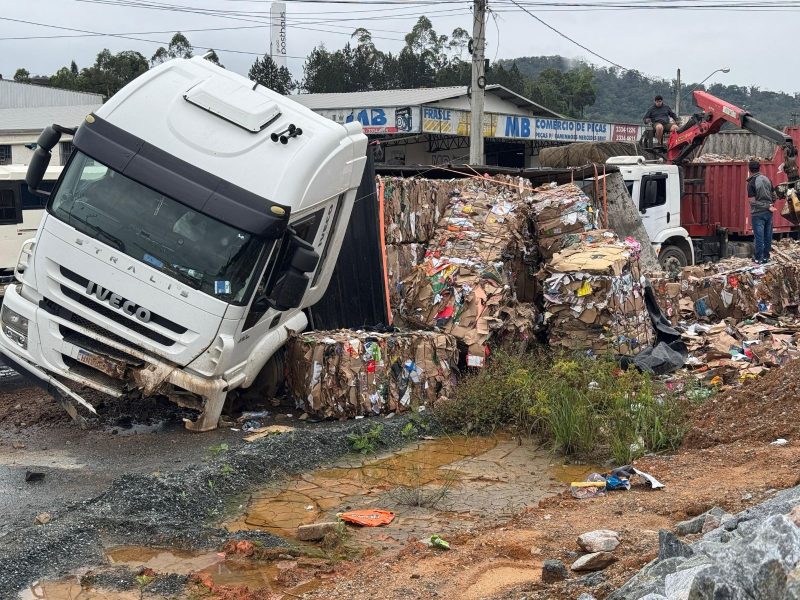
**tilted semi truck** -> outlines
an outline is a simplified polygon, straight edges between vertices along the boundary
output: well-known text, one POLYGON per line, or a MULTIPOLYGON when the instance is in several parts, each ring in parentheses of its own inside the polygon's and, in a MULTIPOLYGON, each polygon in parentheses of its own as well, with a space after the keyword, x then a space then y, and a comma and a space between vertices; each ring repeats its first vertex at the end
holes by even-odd
MULTIPOLYGON (((76 403, 94 412, 92 405, 74 389, 84 386, 114 396, 148 396, 161 393, 179 404, 200 411, 199 419, 185 422, 188 429, 203 431, 215 428, 228 392, 250 386, 291 331, 304 330, 308 321, 303 310, 319 301, 328 285, 364 169, 367 140, 358 123, 339 125, 276 93, 198 57, 170 61, 145 73, 118 92, 74 131, 73 152, 58 182, 48 196, 45 214, 35 237, 23 246, 16 270, 17 284, 8 287, 0 315, 0 351, 12 366, 47 386, 72 416, 77 416, 76 403)), ((42 133, 26 179, 31 188, 38 191, 51 154, 65 128, 53 125, 42 133)))

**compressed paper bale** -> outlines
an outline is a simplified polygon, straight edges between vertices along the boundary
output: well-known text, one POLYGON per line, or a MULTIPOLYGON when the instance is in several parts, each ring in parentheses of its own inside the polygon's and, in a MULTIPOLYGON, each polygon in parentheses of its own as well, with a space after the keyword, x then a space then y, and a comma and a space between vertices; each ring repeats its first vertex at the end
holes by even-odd
POLYGON ((441 396, 449 396, 453 385, 453 370, 459 360, 455 338, 446 334, 430 332, 384 333, 343 330, 292 334, 287 342, 288 362, 287 385, 297 405, 312 416, 337 418, 405 411, 413 407, 433 403, 441 396))
POLYGON ((580 233, 594 229, 595 225, 595 215, 589 198, 577 185, 567 184, 559 186, 544 186, 537 189, 531 199, 532 207, 532 218, 535 236, 538 240, 539 255, 546 261, 556 253, 576 241, 580 233))
POLYGON ((455 336, 469 348, 470 360, 481 362, 484 353, 483 348, 490 336, 517 317, 515 287, 519 270, 524 268, 524 257, 535 250, 528 223, 528 210, 531 189, 529 182, 507 177, 492 180, 472 178, 457 181, 449 204, 428 247, 424 261, 413 275, 407 279, 401 313, 409 322, 424 328, 438 328, 455 336))
POLYGON ((629 243, 620 242, 611 231, 594 231, 582 235, 579 242, 556 254, 546 266, 544 273, 544 306, 550 344, 572 350, 591 351, 597 354, 615 353, 628 355, 635 354, 652 344, 656 337, 644 301, 646 281, 640 274, 634 250, 629 243))
POLYGON ((377 177, 378 186, 383 185, 384 221, 386 244, 413 243, 427 243, 430 239, 454 186, 454 180, 432 180, 415 178, 377 177))
POLYGON ((389 288, 390 304, 394 311, 398 312, 404 291, 404 280, 409 277, 424 258, 425 248, 423 244, 413 243, 409 244, 391 244, 386 246, 387 272, 389 288))

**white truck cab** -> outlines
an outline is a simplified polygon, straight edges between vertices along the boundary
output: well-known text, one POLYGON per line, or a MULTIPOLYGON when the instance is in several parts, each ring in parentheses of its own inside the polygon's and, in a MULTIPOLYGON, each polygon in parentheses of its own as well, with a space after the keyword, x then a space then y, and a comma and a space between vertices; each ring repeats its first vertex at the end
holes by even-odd
MULTIPOLYGON (((185 423, 190 430, 215 429, 226 395, 233 389, 250 386, 274 352, 284 344, 290 330, 303 330, 308 322, 303 310, 320 300, 329 282, 363 172, 367 140, 357 122, 342 126, 272 91, 198 57, 170 61, 145 73, 118 92, 75 131, 72 156, 51 195, 37 235, 22 248, 16 273, 18 284, 8 289, 0 316, 0 352, 19 370, 43 382, 75 418, 75 402, 94 412, 92 405, 66 385, 70 381, 114 396, 165 395, 179 404, 202 411, 199 419, 185 423)), ((36 189, 63 127, 45 129, 28 173, 28 183, 36 189)))
POLYGON ((688 231, 681 226, 681 186, 679 166, 653 161, 648 161, 642 156, 618 156, 607 159, 606 164, 618 167, 634 203, 638 208, 643 223, 662 267, 668 270, 682 267, 694 263, 694 250, 688 231))

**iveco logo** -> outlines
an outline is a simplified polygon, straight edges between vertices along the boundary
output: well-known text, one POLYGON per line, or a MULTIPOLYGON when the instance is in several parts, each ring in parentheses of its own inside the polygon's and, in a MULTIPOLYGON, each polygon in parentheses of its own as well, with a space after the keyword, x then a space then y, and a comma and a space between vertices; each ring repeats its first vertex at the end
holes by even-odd
POLYGON ((86 289, 86 294, 90 296, 94 295, 100 300, 107 303, 114 308, 120 310, 127 315, 132 316, 145 323, 151 321, 151 315, 150 311, 129 301, 89 280, 86 289))

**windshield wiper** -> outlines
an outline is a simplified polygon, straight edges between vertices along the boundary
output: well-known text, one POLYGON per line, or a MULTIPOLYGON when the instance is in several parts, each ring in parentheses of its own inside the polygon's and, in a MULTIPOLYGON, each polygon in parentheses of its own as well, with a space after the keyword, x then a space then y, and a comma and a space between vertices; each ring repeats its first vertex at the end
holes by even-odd
POLYGON ((116 246, 119 251, 124 252, 125 250, 125 245, 120 239, 87 220, 70 213, 68 213, 68 224, 72 225, 71 221, 74 219, 90 228, 98 238, 105 238, 107 241, 116 246))

